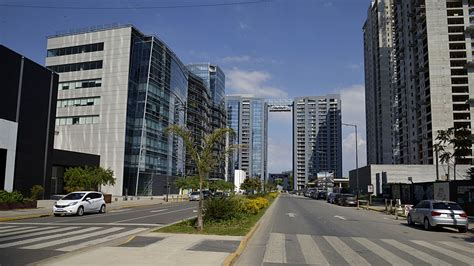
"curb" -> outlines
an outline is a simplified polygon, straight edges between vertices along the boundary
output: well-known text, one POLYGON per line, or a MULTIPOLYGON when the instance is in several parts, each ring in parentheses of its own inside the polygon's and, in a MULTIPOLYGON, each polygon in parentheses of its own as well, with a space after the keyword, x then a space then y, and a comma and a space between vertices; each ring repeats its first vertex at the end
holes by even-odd
MULTIPOLYGON (((266 212, 252 228, 243 238, 240 242, 239 246, 236 251, 228 255, 224 261, 221 265, 226 266, 232 266, 239 257, 245 249, 247 246, 249 241, 255 233, 259 227, 261 223, 262 219, 265 216, 266 212)), ((278 199, 276 198, 272 204, 278 199)))
POLYGON ((40 214, 36 215, 29 215, 13 217, 0 218, 0 222, 4 222, 18 220, 28 219, 37 218, 48 217, 53 215, 51 214, 40 214))

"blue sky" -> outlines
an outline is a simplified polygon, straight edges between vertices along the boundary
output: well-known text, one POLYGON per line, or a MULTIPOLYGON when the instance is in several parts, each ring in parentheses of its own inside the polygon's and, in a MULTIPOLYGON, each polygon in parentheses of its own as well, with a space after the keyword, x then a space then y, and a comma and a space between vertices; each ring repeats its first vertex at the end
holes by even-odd
MULTIPOLYGON (((212 62, 221 66, 226 74, 227 94, 250 93, 269 98, 284 98, 297 96, 320 95, 331 93, 341 93, 343 101, 343 121, 350 123, 357 123, 360 127, 359 149, 360 165, 365 165, 365 145, 363 49, 362 28, 370 0, 274 0, 258 4, 209 7, 161 9, 89 10, 39 9, 0 7, 0 43, 1 43, 43 65, 46 52, 46 36, 65 30, 112 23, 132 23, 144 33, 157 35, 171 47, 184 63, 201 62, 212 62)), ((271 114, 269 124, 269 171, 274 172, 291 169, 291 114, 271 114)), ((247 0, 114 0, 92 1, 86 0, 56 1, 46 0, 40 1, 0 0, 0 4, 13 4, 57 6, 106 7, 164 6, 242 2, 247 0)), ((351 128, 343 128, 343 154, 344 172, 354 168, 354 136, 351 128)))

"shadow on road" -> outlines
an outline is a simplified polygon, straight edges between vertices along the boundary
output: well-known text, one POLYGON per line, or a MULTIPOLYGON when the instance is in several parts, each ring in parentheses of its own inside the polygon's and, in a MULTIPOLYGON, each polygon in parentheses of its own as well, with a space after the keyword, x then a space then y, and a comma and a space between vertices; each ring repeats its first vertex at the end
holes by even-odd
MULTIPOLYGON (((457 229, 453 228, 445 227, 436 227, 432 229, 433 232, 448 233, 459 233, 457 229)), ((403 226, 412 228, 425 231, 423 225, 415 224, 417 225, 409 225, 406 223, 401 223, 403 226)))

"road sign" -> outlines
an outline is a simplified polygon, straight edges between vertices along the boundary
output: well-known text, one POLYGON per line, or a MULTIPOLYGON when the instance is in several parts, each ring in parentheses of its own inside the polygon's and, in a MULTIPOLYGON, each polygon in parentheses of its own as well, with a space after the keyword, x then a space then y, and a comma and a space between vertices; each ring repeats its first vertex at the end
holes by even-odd
POLYGON ((372 193, 370 194, 374 193, 374 186, 372 185, 368 185, 368 193, 372 193))

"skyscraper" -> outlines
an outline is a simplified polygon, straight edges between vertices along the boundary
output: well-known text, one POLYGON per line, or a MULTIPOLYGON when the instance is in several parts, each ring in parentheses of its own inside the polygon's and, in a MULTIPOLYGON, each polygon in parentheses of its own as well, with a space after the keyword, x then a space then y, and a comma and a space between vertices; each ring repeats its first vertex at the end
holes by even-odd
MULTIPOLYGON (((205 85, 209 90, 211 99, 210 108, 210 133, 216 129, 226 127, 225 91, 225 75, 219 66, 208 63, 201 63, 199 64, 192 64, 186 65, 189 71, 202 79, 205 85)), ((225 160, 220 160, 216 170, 210 173, 210 178, 218 178, 223 179, 225 175, 225 160)), ((214 148, 215 156, 223 157, 225 149, 225 140, 221 140, 214 148)))
POLYGON ((339 95, 328 95, 324 96, 295 97, 293 105, 293 165, 294 189, 301 189, 305 187, 308 181, 316 179, 319 172, 333 172, 336 177, 342 177, 342 154, 341 131, 341 103, 339 95))
POLYGON ((393 51, 392 46, 393 42, 392 17, 392 4, 393 0, 377 0, 373 1, 367 12, 367 19, 363 27, 364 35, 365 86, 367 151, 367 160, 368 164, 391 164, 394 160, 394 150, 396 150, 395 137, 396 130, 394 130, 393 125, 396 121, 392 111, 396 96, 393 92, 392 69, 393 65, 393 51))
POLYGON ((227 171, 228 180, 232 180, 234 170, 242 170, 246 172, 246 176, 252 178, 258 178, 264 181, 267 177, 267 159, 268 119, 268 114, 267 105, 264 99, 250 96, 226 96, 227 116, 227 123, 234 131, 235 135, 230 137, 229 144, 240 144, 241 148, 230 156, 228 162, 228 173, 227 171))
POLYGON ((57 108, 55 148, 98 154, 101 156, 101 166, 113 169, 116 180, 115 186, 103 189, 115 195, 129 194, 150 195, 164 194, 166 182, 173 182, 174 178, 184 175, 185 156, 182 140, 165 133, 166 127, 171 124, 185 125, 185 117, 187 98, 187 70, 180 60, 163 41, 154 36, 145 35, 131 25, 93 28, 48 37, 46 66, 59 74, 59 87, 57 108))

